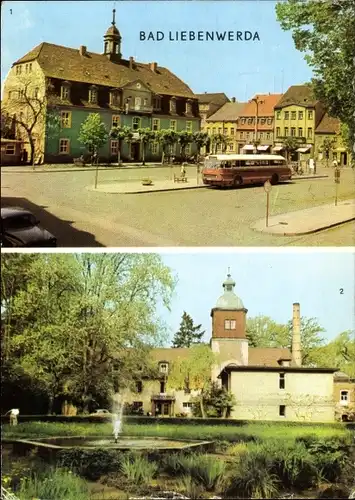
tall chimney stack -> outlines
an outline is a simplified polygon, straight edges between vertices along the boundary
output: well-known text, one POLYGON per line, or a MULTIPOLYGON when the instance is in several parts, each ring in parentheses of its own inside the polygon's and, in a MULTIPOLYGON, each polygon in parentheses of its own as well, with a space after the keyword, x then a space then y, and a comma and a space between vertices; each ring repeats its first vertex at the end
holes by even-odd
POLYGON ((301 342, 300 321, 300 303, 294 303, 293 306, 292 329, 292 360, 296 366, 302 366, 301 342))

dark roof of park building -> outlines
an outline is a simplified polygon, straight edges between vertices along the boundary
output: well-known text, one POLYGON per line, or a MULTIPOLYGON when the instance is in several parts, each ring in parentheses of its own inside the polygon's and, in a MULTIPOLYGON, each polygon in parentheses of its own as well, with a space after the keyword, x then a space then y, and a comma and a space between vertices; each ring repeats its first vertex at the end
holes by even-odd
POLYGON ((105 55, 87 51, 82 55, 78 49, 43 42, 16 61, 14 65, 36 60, 43 71, 46 77, 83 83, 99 85, 114 88, 120 88, 132 82, 139 80, 143 82, 152 92, 157 94, 196 99, 196 97, 188 85, 167 69, 158 65, 152 69, 153 64, 134 61, 133 66, 129 60, 121 59, 117 61, 112 61, 105 55))
POLYGON ((233 121, 237 120, 246 104, 245 102, 227 102, 218 110, 214 113, 206 120, 207 122, 228 121, 233 121))
POLYGON ((275 109, 284 107, 292 105, 297 105, 302 106, 306 108, 311 107, 313 108, 319 101, 314 95, 313 91, 310 85, 306 84, 302 85, 294 85, 289 88, 282 96, 280 100, 275 104, 275 109))
MULTIPOLYGON (((285 348, 257 348, 249 347, 248 351, 249 365, 264 367, 278 367, 280 370, 280 360, 287 360, 291 359, 291 353, 289 349, 285 348)), ((153 348, 150 353, 152 360, 156 362, 173 362, 187 357, 191 348, 153 348)))

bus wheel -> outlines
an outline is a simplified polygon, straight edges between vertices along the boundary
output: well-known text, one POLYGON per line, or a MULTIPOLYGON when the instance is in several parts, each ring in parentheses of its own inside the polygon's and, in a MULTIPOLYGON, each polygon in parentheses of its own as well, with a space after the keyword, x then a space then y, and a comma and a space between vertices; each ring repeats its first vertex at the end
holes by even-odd
POLYGON ((237 176, 234 180, 234 185, 235 187, 240 186, 243 184, 243 180, 241 176, 237 176))
POLYGON ((273 174, 271 178, 271 184, 274 185, 278 184, 279 180, 279 178, 277 174, 273 174))

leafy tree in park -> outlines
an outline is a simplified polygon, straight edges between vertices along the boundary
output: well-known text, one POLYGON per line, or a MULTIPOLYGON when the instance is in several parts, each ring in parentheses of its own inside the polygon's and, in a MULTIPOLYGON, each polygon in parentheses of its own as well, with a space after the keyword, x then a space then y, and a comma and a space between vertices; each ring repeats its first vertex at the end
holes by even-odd
MULTIPOLYGON (((203 404, 205 411, 207 417, 213 417, 226 418, 227 414, 233 407, 236 404, 235 395, 227 391, 224 387, 220 387, 215 381, 204 391, 202 398, 203 398, 203 404)), ((193 412, 194 416, 202 416, 201 409, 200 396, 196 396, 191 402, 197 401, 196 402, 193 407, 193 412)))
MULTIPOLYGON (((63 396, 82 407, 86 412, 92 404, 105 398, 115 389, 114 385, 124 387, 127 379, 146 356, 147 346, 159 343, 166 334, 164 327, 156 316, 157 301, 161 301, 168 307, 174 282, 169 269, 162 264, 159 256, 152 254, 40 254, 27 267, 25 285, 11 292, 11 275, 3 288, 7 288, 7 303, 11 303, 11 317, 16 326, 7 337, 9 359, 33 379, 45 385, 50 402, 50 412, 54 401, 63 396), (114 372, 114 365, 120 368, 114 372), (135 354, 135 363, 131 358, 135 354)), ((5 323, 10 310, 6 307, 3 314, 5 323)))
POLYGON ((117 151, 118 159, 118 164, 120 164, 121 160, 121 155, 122 143, 125 139, 128 142, 132 141, 133 133, 131 128, 127 126, 118 126, 112 128, 109 135, 111 139, 119 141, 118 142, 118 153, 117 151))
MULTIPOLYGON (((286 325, 277 323, 269 317, 265 316, 259 316, 247 319, 247 335, 250 347, 279 347, 291 349, 292 343, 292 321, 289 321, 286 325)), ((325 330, 320 326, 315 318, 309 318, 301 317, 301 334, 302 364, 307 365, 310 361, 309 357, 312 350, 321 346, 325 343, 321 335, 325 330)))
POLYGON ((355 47, 355 4, 353 0, 329 0, 325 1, 313 0, 287 0, 276 5, 277 18, 283 30, 291 30, 296 49, 306 54, 305 59, 312 69, 314 74, 312 85, 316 97, 324 103, 330 115, 338 118, 348 126, 350 140, 347 147, 352 150, 355 134, 355 105, 353 84, 355 47))
POLYGON ((181 149, 181 156, 183 161, 187 160, 186 159, 186 147, 193 142, 193 136, 191 132, 185 131, 182 131, 178 132, 178 137, 177 139, 181 149))
POLYGON ((201 324, 197 325, 194 325, 192 317, 184 311, 182 317, 179 330, 175 334, 172 347, 176 348, 179 347, 190 347, 194 344, 200 343, 205 332, 206 331, 201 331, 201 324))
POLYGON ((213 366, 216 362, 216 357, 208 345, 200 344, 191 347, 186 353, 186 355, 175 360, 172 364, 167 382, 168 387, 178 390, 184 390, 188 391, 195 390, 201 391, 197 397, 200 405, 201 414, 204 418, 206 415, 204 403, 204 394, 209 389, 211 381, 211 371, 213 366))
POLYGON ((141 128, 136 131, 138 132, 140 137, 139 139, 141 144, 142 164, 143 165, 145 165, 145 154, 147 146, 153 142, 156 138, 156 132, 148 128, 141 128))
POLYGON ((91 154, 97 154, 98 150, 107 142, 108 137, 108 133, 105 124, 101 120, 101 116, 97 113, 91 113, 87 118, 82 124, 79 132, 78 141, 85 145, 91 154))
POLYGON ((346 331, 341 333, 334 339, 325 345, 316 348, 311 351, 309 357, 309 363, 318 367, 336 367, 351 377, 355 379, 355 341, 354 332, 346 331))

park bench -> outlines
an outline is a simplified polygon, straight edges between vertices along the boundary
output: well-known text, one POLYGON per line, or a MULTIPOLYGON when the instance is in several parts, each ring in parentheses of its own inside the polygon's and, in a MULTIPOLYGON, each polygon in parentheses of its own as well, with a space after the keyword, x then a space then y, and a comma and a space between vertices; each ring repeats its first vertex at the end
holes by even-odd
POLYGON ((186 175, 182 175, 178 176, 174 174, 174 182, 187 182, 187 178, 186 175))

